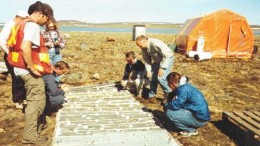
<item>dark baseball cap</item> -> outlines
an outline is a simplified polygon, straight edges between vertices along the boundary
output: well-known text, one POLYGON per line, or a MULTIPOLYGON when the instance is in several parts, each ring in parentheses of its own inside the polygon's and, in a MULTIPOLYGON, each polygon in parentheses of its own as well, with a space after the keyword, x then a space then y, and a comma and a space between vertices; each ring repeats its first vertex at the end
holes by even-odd
POLYGON ((37 1, 37 2, 31 5, 30 6, 28 10, 28 14, 31 15, 33 12, 38 11, 47 16, 48 16, 51 21, 56 22, 56 21, 53 15, 53 10, 48 4, 40 2, 41 1, 37 1))

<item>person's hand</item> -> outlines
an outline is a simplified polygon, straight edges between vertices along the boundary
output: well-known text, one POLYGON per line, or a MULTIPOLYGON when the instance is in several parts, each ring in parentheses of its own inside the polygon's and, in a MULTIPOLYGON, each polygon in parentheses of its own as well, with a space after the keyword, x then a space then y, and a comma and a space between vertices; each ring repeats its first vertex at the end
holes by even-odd
POLYGON ((54 44, 55 46, 59 46, 60 45, 59 41, 55 41, 54 44))
POLYGON ((132 74, 130 77, 130 78, 132 81, 136 79, 138 77, 136 75, 132 74))
POLYGON ((160 68, 158 72, 158 76, 161 77, 164 75, 164 70, 160 68))
POLYGON ((163 105, 164 104, 168 102, 166 101, 169 99, 165 98, 162 100, 163 105))
POLYGON ((36 76, 39 77, 43 76, 42 75, 39 71, 35 69, 31 69, 31 73, 36 76))
POLYGON ((150 78, 152 77, 152 73, 151 72, 147 72, 147 77, 150 78))
POLYGON ((46 48, 47 47, 51 47, 51 42, 47 42, 49 43, 45 43, 46 48))
POLYGON ((127 82, 129 81, 126 80, 121 80, 121 85, 125 88, 127 86, 127 82))

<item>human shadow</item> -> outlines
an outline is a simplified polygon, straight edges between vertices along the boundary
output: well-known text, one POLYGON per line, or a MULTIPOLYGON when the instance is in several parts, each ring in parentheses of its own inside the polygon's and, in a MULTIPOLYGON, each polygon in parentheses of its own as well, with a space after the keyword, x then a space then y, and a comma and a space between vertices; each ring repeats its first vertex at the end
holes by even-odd
POLYGON ((165 129, 169 132, 179 132, 179 130, 172 124, 171 123, 169 119, 167 117, 164 111, 156 110, 158 109, 152 110, 145 107, 144 107, 141 109, 145 112, 149 112, 153 114, 153 118, 155 122, 156 125, 163 129, 165 129))

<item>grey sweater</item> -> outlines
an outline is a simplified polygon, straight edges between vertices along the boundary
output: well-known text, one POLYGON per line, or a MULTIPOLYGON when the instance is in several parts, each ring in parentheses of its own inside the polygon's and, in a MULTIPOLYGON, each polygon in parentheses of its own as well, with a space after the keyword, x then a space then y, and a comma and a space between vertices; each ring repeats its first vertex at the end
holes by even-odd
POLYGON ((171 57, 173 57, 173 52, 163 41, 156 39, 152 38, 148 38, 148 45, 146 49, 142 49, 142 55, 145 62, 146 67, 147 71, 151 71, 151 67, 152 63, 160 63, 160 68, 167 68, 167 63, 168 65, 167 59, 171 57))

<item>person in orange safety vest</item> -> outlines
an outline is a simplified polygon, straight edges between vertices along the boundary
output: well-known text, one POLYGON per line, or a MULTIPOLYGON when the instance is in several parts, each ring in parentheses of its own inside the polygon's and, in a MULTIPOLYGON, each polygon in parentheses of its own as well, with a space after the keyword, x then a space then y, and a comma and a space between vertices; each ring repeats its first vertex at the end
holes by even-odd
MULTIPOLYGON (((30 22, 30 19, 25 19, 25 20, 20 23, 19 23, 12 28, 12 31, 10 36, 8 40, 9 52, 7 59, 10 64, 15 67, 24 68, 22 69, 27 69, 28 67, 25 62, 23 58, 21 47, 21 44, 23 40, 24 34, 24 27, 26 23, 26 22, 30 22)), ((42 74, 51 74, 52 72, 52 70, 49 57, 48 54, 48 50, 46 46, 45 48, 44 41, 42 35, 40 35, 40 44, 39 48, 36 48, 32 49, 32 59, 34 68, 42 74)))
POLYGON ((37 1, 29 6, 28 11, 29 19, 24 21, 16 26, 18 28, 16 34, 12 34, 16 36, 16 42, 8 44, 10 45, 8 57, 9 62, 14 68, 15 75, 23 80, 26 91, 26 95, 27 105, 25 109, 25 121, 22 139, 22 144, 34 144, 36 145, 45 143, 48 139, 48 136, 38 134, 43 130, 40 121, 40 119, 46 105, 46 99, 45 84, 42 75, 53 73, 48 54, 48 49, 45 47, 43 38, 40 32, 40 26, 44 26, 48 20, 56 21, 53 17, 53 10, 48 4, 37 1))

